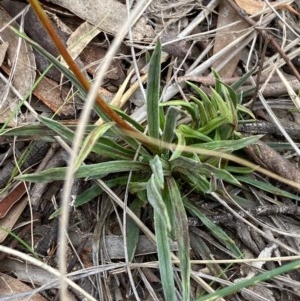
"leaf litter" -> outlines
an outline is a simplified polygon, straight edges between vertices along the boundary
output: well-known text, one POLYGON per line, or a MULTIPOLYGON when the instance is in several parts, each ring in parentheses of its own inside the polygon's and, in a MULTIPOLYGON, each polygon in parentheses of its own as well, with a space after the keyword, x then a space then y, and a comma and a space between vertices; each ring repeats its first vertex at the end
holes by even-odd
MULTIPOLYGON (((279 147, 285 140, 272 128, 274 116, 283 124, 297 147, 299 137, 293 134, 297 127, 286 126, 298 122, 294 98, 299 94, 299 78, 285 62, 290 61, 297 71, 299 52, 293 41, 299 38, 298 5, 293 0, 288 3, 248 1, 236 1, 240 14, 226 1, 211 1, 200 5, 194 1, 154 1, 147 7, 120 46, 101 87, 111 97, 127 92, 126 101, 117 101, 125 113, 141 124, 146 121, 145 86, 140 76, 147 74, 149 58, 157 39, 161 36, 162 46, 161 101, 166 102, 176 99, 183 99, 191 104, 192 91, 185 81, 194 81, 208 96, 213 94, 205 85, 217 88, 218 82, 212 75, 212 67, 231 85, 240 80, 245 73, 254 68, 256 78, 251 82, 251 75, 238 91, 240 99, 256 115, 257 123, 245 120, 239 124, 238 132, 244 136, 264 133, 263 141, 251 144, 237 154, 299 184, 298 154, 286 143, 284 147, 279 147), (259 99, 252 103, 250 90, 265 83, 266 89, 261 91, 274 115, 266 113, 259 99), (276 41, 271 45, 265 35, 267 28, 276 41), (135 74, 127 85, 121 85, 133 69, 135 74), (135 88, 138 92, 139 101, 131 99, 135 88), (259 29, 247 25, 248 16, 259 29), (263 79, 259 82, 257 72, 261 72, 263 79), (280 84, 280 95, 275 86, 280 84), (264 44, 267 51, 262 55, 264 44), (275 88, 267 90, 274 84, 275 88)), ((35 77, 45 71, 50 61, 34 66, 38 56, 26 42, 7 28, 1 32, 1 65, 3 92, 0 122, 4 125, 1 131, 1 164, 0 175, 3 180, 0 205, 2 234, 1 242, 27 254, 26 241, 47 265, 58 268, 54 259, 57 249, 56 223, 50 218, 60 208, 62 183, 60 174, 54 182, 35 188, 38 184, 23 182, 18 186, 16 176, 66 164, 68 158, 67 151, 58 148, 71 145, 78 118, 84 106, 84 95, 70 84, 70 78, 63 77, 60 72, 46 73, 36 90, 32 89, 35 77), (47 131, 42 131, 42 124, 20 102, 29 92, 33 94, 29 104, 39 115, 48 117, 47 131), (34 220, 28 205, 32 191, 38 218, 34 220), (32 223, 25 234, 21 230, 27 223, 32 223), (51 118, 61 122, 62 126, 50 122, 51 118), (36 231, 48 225, 46 232, 36 231), (37 125, 35 132, 26 128, 37 125), (12 235, 9 231, 14 231, 18 238, 12 235), (31 157, 31 152, 40 154, 31 157), (18 111, 11 115, 17 107, 18 111)), ((250 228, 235 215, 218 222, 223 232, 218 228, 213 229, 214 222, 206 221, 206 226, 196 222, 194 214, 188 216, 191 244, 191 259, 197 260, 191 266, 190 299, 195 300, 222 287, 221 280, 229 281, 233 284, 243 278, 253 278, 258 269, 273 270, 287 257, 299 253, 299 211, 296 200, 298 192, 257 173, 244 170, 246 177, 237 176, 241 184, 236 186, 211 177, 210 183, 203 181, 202 185, 210 189, 216 186, 225 190, 218 194, 237 212, 255 227, 250 228), (233 263, 227 266, 216 263, 203 264, 200 259, 235 259, 237 250, 242 250, 243 258, 261 258, 261 266, 233 263), (205 274, 214 277, 216 285, 209 286, 205 274), (197 271, 204 271, 204 280, 197 278, 197 271), (261 236, 255 228, 266 232, 267 236, 261 236), (273 242, 274 236, 281 242, 280 246, 273 242), (276 257, 272 262, 263 257, 276 257)), ((70 245, 67 261, 70 265, 68 273, 79 269, 86 277, 78 277, 77 283, 90 295, 90 299, 164 300, 160 284, 156 250, 146 246, 152 241, 140 234, 140 243, 133 261, 131 273, 115 264, 115 268, 108 266, 108 262, 116 263, 126 259, 122 211, 113 204, 101 216, 101 232, 97 231, 100 254, 93 253, 94 230, 99 224, 99 212, 110 199, 90 176, 85 173, 85 178, 74 182, 70 207, 71 219, 69 227, 70 245), (95 276, 97 263, 102 267, 101 278, 95 276), (78 205, 76 199, 85 200, 78 205)), ((87 1, 83 7, 82 1, 55 0, 45 3, 46 10, 54 14, 58 32, 65 26, 72 32, 72 40, 84 37, 76 50, 77 62, 88 77, 93 80, 113 39, 128 17, 128 9, 123 1, 87 1), (82 31, 86 24, 93 25, 82 31)), ((141 202, 136 213, 144 223, 142 231, 153 230, 152 211, 148 204, 143 203, 147 180, 147 169, 137 175, 133 172, 128 195, 125 189, 127 175, 113 176, 108 166, 97 174, 121 199, 129 197, 129 207, 135 201, 134 196, 141 202)), ((299 292, 293 281, 297 281, 299 271, 292 270, 278 280, 270 280, 272 284, 267 290, 263 283, 232 292, 246 300, 277 300, 285 299, 298 300, 299 292)), ((110 155, 134 158, 127 145, 138 149, 138 145, 128 139, 110 140, 114 133, 108 130, 87 155, 86 164, 102 163, 110 155)), ((214 220, 229 213, 212 193, 200 194, 192 186, 185 185, 180 193, 209 219, 214 220)), ((10 286, 20 286, 20 282, 32 284, 32 278, 25 278, 13 263, 9 269, 0 264, 0 271, 8 278, 8 269, 15 278, 10 286)), ((25 33, 56 57, 59 53, 40 41, 45 40, 46 32, 37 38, 25 27, 25 33)), ((50 289, 34 293, 38 300, 50 300, 56 292, 50 289)), ((13 18, 0 9, 3 29, 13 18)), ((81 299, 83 295, 73 288, 69 293, 68 300, 81 299)), ((187 123, 186 114, 180 105, 179 123, 187 123)), ((40 272, 44 280, 35 284, 45 286, 51 277, 40 272)), ((147 150, 142 148, 139 154, 141 160, 148 156, 147 150)), ((89 118, 91 122, 98 120, 96 108, 89 118)), ((234 174, 244 171, 237 166, 230 166, 234 174)), ((172 241, 172 252, 178 253, 178 243, 172 241)), ((9 12, 10 1, 0 1, 9 12)), ((178 295, 185 294, 178 284, 178 295)))

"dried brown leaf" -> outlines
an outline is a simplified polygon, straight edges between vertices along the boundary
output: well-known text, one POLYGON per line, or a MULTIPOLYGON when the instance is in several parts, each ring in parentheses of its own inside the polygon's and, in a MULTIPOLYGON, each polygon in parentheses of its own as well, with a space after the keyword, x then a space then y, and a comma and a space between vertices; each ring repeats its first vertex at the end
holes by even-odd
POLYGON ((7 214, 4 218, 2 218, 0 222, 1 228, 7 230, 5 231, 0 229, 0 243, 2 243, 6 238, 8 236, 8 232, 6 231, 11 231, 16 222, 19 218, 26 206, 27 206, 28 202, 27 198, 23 198, 21 201, 17 202, 7 214))
POLYGON ((0 66, 1 66, 4 60, 5 56, 6 55, 9 44, 7 42, 3 42, 5 43, 0 44, 0 66))
POLYGON ((262 2, 254 0, 235 0, 238 6, 247 12, 247 14, 251 14, 250 15, 258 13, 262 11, 266 6, 265 2, 262 2))
MULTIPOLYGON (((119 32, 125 21, 128 17, 127 9, 125 5, 116 0, 87 0, 83 1, 79 0, 48 0, 48 1, 65 8, 69 10, 82 19, 97 27, 101 30, 107 33, 114 35, 119 32)), ((133 39, 137 41, 141 41, 146 38, 153 37, 154 33, 151 26, 147 25, 147 20, 142 16, 136 23, 132 29, 133 39)))
POLYGON ((64 88, 62 89, 58 86, 56 82, 48 78, 44 77, 40 82, 33 92, 36 97, 40 100, 56 114, 60 116, 70 116, 74 115, 74 108, 72 104, 66 100, 68 96, 68 92, 64 88))
MULTIPOLYGON (((35 59, 31 48, 25 41, 20 39, 9 27, 1 31, 0 36, 3 41, 8 43, 9 46, 7 50, 7 63, 11 66, 16 66, 12 69, 14 73, 9 76, 12 78, 12 85, 22 97, 31 89, 35 79, 35 59), (20 42, 21 47, 18 46, 20 42)), ((2 93, 2 99, 0 99, 0 123, 5 123, 7 119, 17 106, 19 101, 19 98, 9 91, 9 89, 6 83, 1 82, 0 88, 2 93)), ((4 10, 0 9, 0 28, 4 28, 11 20, 11 18, 4 10)), ((12 26, 18 28, 17 23, 12 23, 12 26)), ((10 124, 15 126, 16 120, 10 124)))
MULTIPOLYGON (((229 26, 224 29, 218 29, 215 38, 215 43, 213 51, 214 54, 218 53, 221 50, 235 40, 242 34, 242 30, 248 27, 248 25, 245 21, 241 20, 240 16, 233 9, 228 3, 229 2, 222 0, 219 6, 219 12, 217 28, 221 28, 225 26, 233 23, 237 21, 241 21, 234 25, 229 26)), ((240 55, 237 55, 229 61, 219 72, 220 76, 228 78, 232 76, 240 59, 240 55)), ((215 68, 219 65, 224 61, 224 57, 219 58, 221 59, 216 60, 213 64, 213 68, 215 68)))
MULTIPOLYGON (((0 274, 0 296, 5 297, 3 296, 7 296, 18 293, 32 290, 32 288, 19 280, 5 274, 1 273, 0 274)), ((34 294, 34 295, 25 300, 32 301, 47 301, 46 299, 39 294, 34 294)), ((17 301, 21 299, 14 299, 15 300, 17 301)))
POLYGON ((22 182, 16 187, 7 195, 0 201, 0 218, 1 218, 5 217, 14 204, 19 201, 26 191, 25 186, 23 182, 22 182))
MULTIPOLYGON (((267 4, 266 3, 262 1, 252 0, 235 0, 235 1, 240 8, 244 10, 247 14, 252 15, 260 13, 263 10, 267 7, 267 4)), ((299 16, 300 14, 299 12, 295 10, 292 6, 287 4, 281 3, 278 1, 274 1, 270 3, 273 7, 277 6, 276 7, 281 9, 285 9, 289 11, 294 14, 299 16)))

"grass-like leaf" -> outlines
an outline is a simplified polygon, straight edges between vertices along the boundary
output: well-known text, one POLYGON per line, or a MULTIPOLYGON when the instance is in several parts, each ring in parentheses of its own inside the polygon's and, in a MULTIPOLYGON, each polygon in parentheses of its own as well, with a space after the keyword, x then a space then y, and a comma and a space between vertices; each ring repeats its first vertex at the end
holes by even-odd
POLYGON ((203 143, 201 144, 194 144, 190 146, 198 147, 206 149, 215 150, 220 150, 224 151, 226 150, 235 151, 243 148, 255 142, 261 138, 261 136, 251 136, 243 138, 236 140, 221 140, 203 143))
POLYGON ((163 132, 162 139, 164 142, 171 143, 173 140, 175 133, 175 127, 177 126, 177 122, 180 112, 181 111, 177 108, 172 106, 168 108, 166 116, 165 124, 163 132))
POLYGON ((218 240, 220 242, 228 248, 237 258, 241 258, 242 257, 242 253, 236 245, 234 241, 218 226, 214 223, 204 214, 187 199, 185 197, 184 202, 185 206, 191 214, 198 217, 201 221, 218 240))
POLYGON ((254 179, 250 177, 240 176, 235 177, 241 182, 243 182, 249 184, 262 190, 273 194, 276 195, 299 201, 300 201, 300 197, 287 191, 283 190, 278 187, 275 186, 270 183, 260 181, 256 179, 254 179))
POLYGON ((160 92, 161 62, 161 45, 159 41, 158 41, 151 58, 149 66, 149 74, 147 88, 147 105, 148 127, 148 132, 150 137, 157 139, 159 139, 160 122, 159 115, 159 96, 160 92))
POLYGON ((208 136, 201 131, 199 130, 195 130, 193 129, 189 126, 183 124, 178 127, 178 132, 180 132, 183 136, 187 138, 191 138, 199 140, 205 142, 210 142, 214 140, 208 136))
MULTIPOLYGON (((79 167, 74 176, 76 178, 100 178, 106 175, 116 173, 123 172, 138 171, 142 173, 150 171, 149 167, 147 164, 140 162, 130 162, 126 160, 122 161, 119 161, 115 161, 103 162, 101 163, 86 165, 79 167)), ((22 180, 36 183, 40 183, 51 182, 59 180, 64 180, 67 168, 62 166, 61 168, 51 168, 37 173, 27 174, 17 177, 17 180, 22 180)))
POLYGON ((173 269, 171 258, 171 254, 169 244, 168 231, 167 226, 165 221, 159 212, 154 208, 154 224, 156 237, 157 249, 161 279, 163 289, 164 293, 165 301, 174 301, 176 300, 174 280, 173 269))
POLYGON ((167 184, 169 197, 172 203, 172 207, 174 211, 176 231, 177 240, 179 248, 179 253, 181 274, 182 292, 183 290, 182 300, 186 301, 190 300, 190 271, 190 242, 188 230, 188 224, 187 217, 180 191, 176 182, 173 177, 166 177, 167 184))
POLYGON ((202 163, 198 161, 185 157, 180 157, 172 161, 170 165, 172 172, 181 173, 184 169, 186 175, 190 174, 196 176, 197 174, 202 175, 208 178, 214 175, 217 179, 221 179, 229 183, 236 185, 241 186, 241 185, 237 179, 230 173, 227 170, 216 167, 206 163, 202 163))
POLYGON ((164 201, 162 195, 162 190, 164 186, 164 181, 163 170, 161 162, 158 156, 155 156, 153 160, 150 163, 153 174, 152 174, 150 179, 147 184, 147 198, 149 202, 157 213, 158 214, 159 214, 166 225, 166 227, 170 232, 171 230, 171 225, 168 213, 165 202, 164 201))
POLYGON ((300 268, 300 260, 298 260, 291 263, 286 264, 279 267, 263 273, 259 275, 240 281, 225 288, 219 290, 213 293, 208 294, 195 300, 196 301, 214 301, 219 299, 220 298, 228 296, 240 291, 244 288, 269 280, 275 277, 283 274, 300 268))
POLYGON ((62 137, 65 141, 70 142, 72 142, 74 138, 75 133, 67 127, 61 123, 52 119, 42 116, 40 116, 40 119, 42 123, 52 130, 58 135, 62 137))
MULTIPOLYGON (((128 258, 131 262, 133 258, 135 253, 136 248, 139 238, 139 228, 135 222, 129 217, 127 219, 126 227, 127 226, 126 230, 127 242, 127 248, 128 258)), ((140 217, 142 207, 146 204, 141 200, 137 198, 130 204, 129 208, 135 213, 137 217, 140 217)))
POLYGON ((75 168, 76 169, 80 166, 93 149, 94 145, 98 142, 99 138, 103 136, 105 133, 107 131, 116 124, 114 123, 116 122, 108 122, 98 127, 91 132, 85 139, 83 143, 83 145, 76 159, 75 168))

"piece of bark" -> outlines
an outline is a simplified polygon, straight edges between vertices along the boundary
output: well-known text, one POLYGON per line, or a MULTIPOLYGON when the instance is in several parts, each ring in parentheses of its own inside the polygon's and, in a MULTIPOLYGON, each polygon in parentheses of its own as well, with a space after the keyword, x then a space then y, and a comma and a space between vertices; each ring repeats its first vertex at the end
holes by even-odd
POLYGON ((39 83, 33 92, 34 95, 56 114, 59 116, 74 116, 76 112, 75 111, 74 104, 72 103, 72 99, 68 94, 67 88, 63 87, 61 88, 56 82, 49 78, 44 77, 39 83), (70 100, 67 98, 71 98, 70 100))
POLYGON ((22 182, 17 186, 7 195, 0 201, 0 219, 6 216, 9 211, 16 202, 17 202, 22 198, 26 191, 25 184, 22 182))
POLYGON ((246 153, 258 164, 262 167, 275 173, 285 178, 293 181, 300 184, 300 170, 294 165, 290 162, 284 158, 277 152, 262 141, 260 140, 256 142, 245 148, 246 153))

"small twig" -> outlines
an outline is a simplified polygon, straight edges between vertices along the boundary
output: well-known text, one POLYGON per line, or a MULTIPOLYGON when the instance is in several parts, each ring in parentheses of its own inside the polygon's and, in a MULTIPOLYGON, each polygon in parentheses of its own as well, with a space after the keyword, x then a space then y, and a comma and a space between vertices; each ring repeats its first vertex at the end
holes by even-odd
MULTIPOLYGON (((297 205, 285 206, 276 206, 270 205, 272 206, 261 206, 244 211, 238 211, 237 214, 242 217, 246 217, 250 214, 255 217, 259 216, 280 215, 280 214, 285 215, 300 215, 300 209, 297 205)), ((231 221, 235 218, 234 217, 231 213, 226 213, 228 214, 220 214, 211 216, 207 216, 216 224, 225 224, 228 222, 233 222, 231 221)), ((192 217, 188 219, 188 223, 190 227, 198 226, 202 225, 202 223, 198 218, 192 217)))
MULTIPOLYGON (((259 120, 258 122, 252 123, 240 124, 238 127, 238 131, 248 134, 255 135, 265 134, 269 134, 282 137, 283 136, 281 132, 278 129, 276 125, 270 122, 259 120)), ((300 139, 300 130, 299 126, 292 124, 289 126, 284 128, 285 130, 289 135, 292 139, 300 139)))

